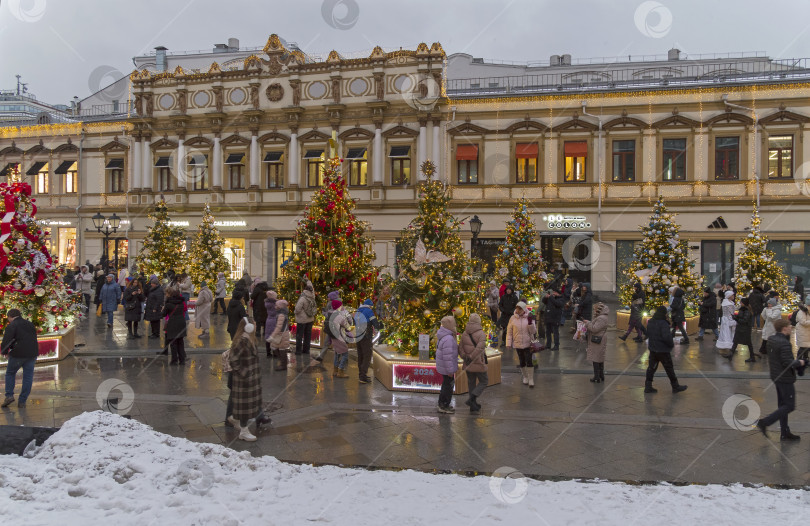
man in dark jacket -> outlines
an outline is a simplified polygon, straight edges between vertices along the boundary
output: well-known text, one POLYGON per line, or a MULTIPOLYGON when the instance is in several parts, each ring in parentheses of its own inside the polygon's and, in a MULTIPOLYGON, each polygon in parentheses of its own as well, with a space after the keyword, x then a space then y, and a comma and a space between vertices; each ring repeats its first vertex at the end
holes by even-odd
POLYGON ((627 331, 618 338, 625 342, 631 331, 636 330, 638 336, 632 340, 638 343, 643 342, 646 335, 646 330, 643 324, 643 317, 642 310, 644 306, 646 298, 640 282, 634 283, 634 291, 631 299, 630 310, 630 314, 627 331))
POLYGON ((372 343, 374 329, 380 330, 381 326, 373 311, 373 301, 367 298, 356 312, 354 318, 355 326, 357 327, 356 336, 360 339, 356 342, 358 358, 359 379, 360 383, 367 384, 371 383, 371 379, 368 376, 368 371, 371 361, 373 347, 372 343))
POLYGON ((264 301, 267 297, 266 294, 270 289, 266 281, 262 281, 255 285, 252 293, 250 297, 251 301, 253 317, 255 321, 256 329, 255 327, 256 334, 255 335, 257 339, 261 337, 261 333, 265 326, 267 315, 267 310, 264 301))
POLYGON ((559 350, 559 327, 561 323, 562 311, 566 301, 558 289, 552 289, 550 293, 542 300, 546 302, 545 315, 546 339, 546 349, 553 350, 559 350), (552 335, 553 337, 553 348, 552 345, 552 335))
POLYGON ((716 297, 711 288, 704 288, 704 295, 699 308, 699 332, 696 341, 702 341, 706 330, 711 330, 715 336, 715 341, 719 336, 719 332, 717 326, 716 301, 716 297))
POLYGON ((592 317, 593 297, 590 283, 586 282, 582 282, 580 288, 579 300, 577 314, 577 320, 590 321, 592 317))
POLYGON ((5 399, 0 407, 7 408, 14 400, 15 379, 18 370, 22 367, 22 386, 18 403, 18 408, 24 408, 32 387, 34 372, 34 367, 39 353, 36 328, 30 321, 23 319, 18 309, 10 309, 7 314, 9 322, 4 331, 2 342, 0 346, 0 353, 8 358, 5 379, 5 399))
POLYGON ((687 389, 687 385, 680 385, 675 374, 671 354, 674 344, 673 337, 667 317, 667 308, 660 305, 648 323, 647 328, 649 355, 649 363, 646 374, 645 393, 656 393, 657 389, 653 388, 652 383, 659 363, 663 364, 666 373, 670 381, 673 393, 678 393, 687 389))
POLYGON ((227 317, 228 321, 227 330, 232 339, 234 337, 240 321, 247 316, 245 308, 242 300, 243 298, 242 293, 247 294, 247 290, 245 289, 241 291, 234 291, 227 307, 227 317))
POLYGON ((761 315, 765 305, 765 296, 761 287, 758 285, 753 288, 748 297, 749 302, 754 324, 757 329, 761 329, 761 315))
POLYGON ((684 298, 684 292, 681 288, 676 288, 673 293, 673 299, 670 305, 672 326, 672 336, 674 337, 677 331, 680 330, 682 335, 681 343, 685 345, 690 344, 689 339, 684 326, 685 320, 685 310, 686 304, 684 298))
POLYGON ((502 334, 500 342, 500 347, 505 347, 507 326, 510 319, 513 314, 518 301, 517 297, 512 286, 508 285, 505 290, 504 294, 500 298, 498 307, 500 312, 499 323, 502 330, 502 334))
POLYGON ((788 425, 788 414, 795 409, 795 385, 797 369, 800 375, 804 372, 805 360, 794 360, 790 338, 792 328, 789 322, 783 319, 779 319, 774 322, 775 334, 768 339, 768 357, 770 376, 776 388, 778 404, 777 410, 761 419, 756 424, 762 433, 766 435, 767 427, 779 420, 781 431, 781 441, 800 440, 799 436, 792 434, 788 425))
POLYGON ((751 363, 756 361, 753 348, 751 333, 752 318, 748 297, 741 298, 741 305, 738 311, 732 318, 737 322, 735 329, 732 346, 729 355, 726 357, 730 360, 736 352, 737 345, 745 345, 749 351, 749 358, 745 361, 751 363))

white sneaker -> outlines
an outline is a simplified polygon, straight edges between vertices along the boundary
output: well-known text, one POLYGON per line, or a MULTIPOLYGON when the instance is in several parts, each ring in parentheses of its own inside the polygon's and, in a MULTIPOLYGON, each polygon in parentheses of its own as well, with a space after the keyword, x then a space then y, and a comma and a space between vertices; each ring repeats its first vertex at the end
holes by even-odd
POLYGON ((526 368, 521 368, 522 376, 522 383, 526 386, 529 382, 528 376, 526 368))
POLYGON ((528 382, 529 387, 534 387, 535 384, 534 383, 533 371, 531 368, 530 371, 528 374, 529 377, 528 382))
POLYGON ((247 426, 243 428, 241 428, 240 433, 238 438, 245 441, 252 442, 257 440, 257 437, 251 433, 248 427, 247 426))
POLYGON ((240 423, 232 416, 228 416, 227 420, 233 425, 234 429, 239 430, 241 429, 240 423))

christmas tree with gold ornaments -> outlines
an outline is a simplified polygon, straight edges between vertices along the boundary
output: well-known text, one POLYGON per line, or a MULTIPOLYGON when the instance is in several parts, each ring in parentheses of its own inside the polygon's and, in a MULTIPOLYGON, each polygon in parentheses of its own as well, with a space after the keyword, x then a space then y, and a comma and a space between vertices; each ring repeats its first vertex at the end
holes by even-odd
POLYGON ((225 241, 215 224, 213 215, 210 210, 210 206, 206 203, 203 214, 202 220, 191 243, 188 268, 193 283, 198 286, 205 281, 213 289, 217 281, 217 273, 222 272, 225 276, 227 285, 230 286, 230 264, 224 253, 225 241))
POLYGON ((329 292, 338 290, 344 304, 356 308, 361 301, 371 298, 379 271, 374 265, 373 239, 368 236, 369 226, 366 222, 357 219, 353 212, 357 202, 351 198, 347 184, 341 172, 342 159, 330 158, 324 170, 322 187, 313 193, 310 204, 304 209, 304 218, 299 221, 294 237, 296 249, 291 258, 281 263, 281 272, 276 281, 279 296, 294 305, 306 281, 312 282, 320 312, 324 306, 329 292))
POLYGON ((654 206, 648 223, 639 227, 644 239, 635 249, 633 259, 629 264, 628 273, 631 279, 621 288, 620 299, 622 305, 629 306, 632 298, 634 283, 640 282, 646 294, 645 310, 651 313, 658 307, 668 303, 670 294, 669 290, 672 286, 676 286, 684 291, 684 298, 690 311, 696 312, 697 303, 700 296, 703 277, 694 273, 695 261, 688 259, 688 242, 680 238, 679 231, 680 227, 674 220, 675 215, 669 212, 660 196, 654 206))
POLYGON ((136 258, 136 262, 138 269, 148 275, 154 274, 161 277, 169 270, 173 270, 178 274, 187 266, 186 239, 186 232, 184 228, 171 224, 168 209, 162 198, 156 205, 154 211, 147 215, 153 221, 153 225, 147 228, 147 233, 142 246, 136 258))
POLYGON ((520 293, 521 298, 530 298, 537 294, 548 279, 544 269, 544 265, 540 250, 534 245, 537 234, 534 224, 531 219, 526 199, 520 199, 513 210, 512 219, 506 223, 506 241, 499 249, 495 261, 495 275, 503 279, 509 278, 515 291, 520 293))
POLYGON ((412 355, 418 355, 418 339, 420 334, 429 334, 431 338, 431 356, 435 354, 436 343, 435 336, 442 318, 454 314, 459 328, 464 328, 471 313, 481 313, 485 311, 483 281, 473 273, 474 263, 464 248, 459 234, 461 222, 448 209, 451 198, 447 186, 432 178, 436 168, 429 160, 420 167, 426 178, 419 186, 418 214, 400 234, 402 253, 397 262, 399 275, 394 284, 393 294, 398 303, 396 323, 387 330, 386 343, 399 347, 400 351, 412 355))
POLYGON ((84 307, 81 294, 68 288, 62 278, 65 269, 48 251, 48 238, 50 234, 42 224, 35 219, 37 209, 30 185, 19 181, 19 169, 15 166, 9 176, 9 183, 0 184, 0 272, 0 333, 8 323, 7 314, 10 309, 19 309, 22 317, 32 322, 39 334, 59 331, 66 328, 82 315, 84 307))
POLYGON ((737 255, 738 261, 735 269, 734 282, 737 289, 737 297, 747 296, 755 286, 763 287, 768 285, 779 293, 781 304, 786 306, 795 304, 800 298, 792 292, 788 277, 775 259, 775 254, 767 248, 768 239, 761 231, 761 220, 755 205, 751 219, 750 232, 743 242, 743 248, 737 255))

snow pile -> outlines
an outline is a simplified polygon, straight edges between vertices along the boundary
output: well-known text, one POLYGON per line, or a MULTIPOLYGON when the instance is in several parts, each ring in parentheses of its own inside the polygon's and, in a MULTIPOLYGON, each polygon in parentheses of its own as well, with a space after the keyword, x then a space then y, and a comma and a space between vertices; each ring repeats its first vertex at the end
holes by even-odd
POLYGON ((0 514, 5 523, 30 525, 153 524, 235 525, 240 524, 304 524, 312 522, 357 526, 368 524, 522 524, 642 524, 677 517, 680 523, 753 523, 762 518, 773 524, 797 519, 808 503, 805 491, 735 486, 633 486, 617 483, 546 482, 449 475, 433 475, 410 471, 395 472, 289 465, 270 457, 258 458, 217 445, 196 443, 155 432, 144 424, 100 411, 73 417, 31 457, 0 456, 0 514))

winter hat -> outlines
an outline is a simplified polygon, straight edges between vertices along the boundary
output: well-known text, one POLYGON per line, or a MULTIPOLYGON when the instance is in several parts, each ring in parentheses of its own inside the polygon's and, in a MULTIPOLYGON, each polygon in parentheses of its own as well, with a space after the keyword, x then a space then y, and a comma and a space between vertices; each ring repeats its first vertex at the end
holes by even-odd
POLYGON ((268 291, 266 294, 267 298, 271 300, 276 300, 277 298, 277 293, 274 291, 268 291))
POLYGON ((479 325, 480 328, 481 323, 481 319, 480 315, 476 313, 472 313, 469 318, 468 323, 468 327, 470 323, 475 323, 479 325))
POLYGON ((775 306, 778 302, 776 298, 770 298, 769 300, 768 298, 767 304, 770 306, 775 306))
POLYGON ((498 285, 497 284, 495 280, 491 280, 490 283, 490 285, 494 286, 498 285))
POLYGON ((338 300, 333 300, 331 303, 332 309, 334 310, 338 310, 343 305, 342 301, 338 300))
POLYGON ((276 308, 280 310, 280 309, 284 309, 288 307, 288 303, 286 300, 282 299, 279 299, 276 304, 276 308))
POLYGON ((525 302, 521 301, 520 301, 516 304, 516 308, 519 308, 525 312, 527 311, 527 306, 525 302))
POLYGON ((363 305, 369 306, 373 306, 373 301, 370 299, 366 299, 363 303, 363 305))
POLYGON ((21 313, 19 309, 13 308, 14 309, 10 309, 7 313, 7 317, 12 318, 20 317, 21 313))
POLYGON ((724 295, 725 299, 728 299, 734 296, 734 292, 730 290, 727 290, 724 295))
POLYGON ((107 273, 107 277, 111 277, 112 279, 116 279, 116 277, 113 273, 109 273, 108 275, 107 273))
POLYGON ((707 293, 711 294, 713 292, 711 288, 707 287, 704 290, 705 293, 707 293))
POLYGON ((446 316, 441 319, 441 327, 445 328, 454 332, 457 332, 456 320, 454 316, 446 316))
POLYGON ((307 280, 305 285, 305 289, 307 290, 314 291, 314 288, 311 281, 307 280))

